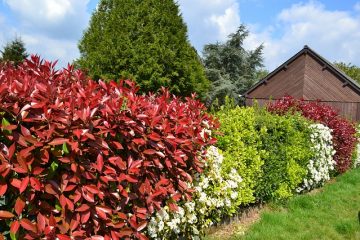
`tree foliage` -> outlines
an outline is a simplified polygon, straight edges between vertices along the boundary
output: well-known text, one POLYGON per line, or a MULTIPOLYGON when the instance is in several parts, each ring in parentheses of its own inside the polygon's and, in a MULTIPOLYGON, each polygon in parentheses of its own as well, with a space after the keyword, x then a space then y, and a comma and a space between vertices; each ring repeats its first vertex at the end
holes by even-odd
POLYGON ((24 43, 21 39, 21 38, 16 37, 15 39, 7 43, 1 52, 2 57, 1 55, 0 61, 3 62, 10 62, 16 65, 16 66, 29 56, 26 52, 25 44, 24 43))
POLYGON ((78 66, 88 70, 92 77, 106 79, 132 78, 138 83, 142 92, 155 91, 162 86, 168 87, 172 93, 184 96, 189 95, 193 92, 204 94, 208 88, 209 84, 199 57, 187 38, 187 28, 179 11, 179 6, 172 0, 165 0, 161 1, 155 0, 101 0, 96 10, 93 14, 88 28, 84 33, 79 45, 81 55, 77 62, 78 66))
POLYGON ((335 62, 334 65, 338 68, 344 72, 350 77, 358 83, 360 84, 360 67, 357 66, 350 63, 339 62, 335 62))
POLYGON ((208 100, 211 104, 216 98, 220 101, 220 105, 224 103, 225 96, 228 96, 234 99, 237 104, 240 101, 239 96, 251 87, 260 77, 264 75, 263 64, 263 56, 262 58, 263 45, 258 46, 255 50, 247 50, 243 47, 244 41, 249 34, 249 32, 244 25, 240 25, 238 29, 235 33, 229 35, 228 40, 224 43, 219 43, 205 45, 203 52, 203 60, 206 70, 206 74, 211 83, 211 89, 208 96, 208 100))

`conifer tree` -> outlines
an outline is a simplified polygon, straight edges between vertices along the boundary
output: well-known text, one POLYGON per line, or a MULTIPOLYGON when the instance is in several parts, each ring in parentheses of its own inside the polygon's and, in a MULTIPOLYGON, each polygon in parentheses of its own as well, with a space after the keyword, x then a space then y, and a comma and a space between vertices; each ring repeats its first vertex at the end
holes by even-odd
POLYGON ((22 61, 28 57, 28 55, 26 52, 26 50, 24 42, 18 37, 15 38, 15 39, 7 43, 2 51, 0 51, 2 56, 1 55, 0 61, 3 62, 10 62, 16 65, 17 65, 22 62, 22 61))
POLYGON ((227 41, 223 43, 206 44, 203 51, 203 60, 206 70, 206 74, 211 83, 211 87, 208 96, 207 102, 210 106, 215 100, 216 104, 221 105, 225 103, 225 97, 227 96, 233 100, 237 104, 241 102, 241 96, 255 83, 262 77, 266 75, 267 71, 263 69, 263 45, 258 46, 255 50, 247 50, 243 47, 245 38, 250 34, 245 25, 240 25, 236 32, 229 35, 227 41))
POLYGON ((183 96, 187 96, 194 92, 204 95, 208 89, 209 83, 205 76, 201 60, 196 51, 190 44, 187 35, 187 28, 179 11, 179 6, 172 0, 100 0, 99 5, 91 17, 90 24, 79 43, 80 57, 77 61, 78 66, 88 71, 92 77, 106 79, 132 78, 138 83, 142 92, 156 91, 162 86, 168 87, 172 93, 183 96))

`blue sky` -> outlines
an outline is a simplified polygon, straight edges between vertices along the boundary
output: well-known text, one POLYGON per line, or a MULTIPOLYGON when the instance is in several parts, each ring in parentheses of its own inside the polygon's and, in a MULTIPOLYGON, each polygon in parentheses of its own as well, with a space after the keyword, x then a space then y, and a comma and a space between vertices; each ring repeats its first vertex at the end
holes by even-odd
MULTIPOLYGON (((319 0, 315 1, 267 0, 178 0, 184 19, 188 26, 190 41, 200 53, 205 43, 221 42, 242 23, 247 25, 251 33, 245 42, 246 48, 253 49, 260 44, 264 44, 264 62, 267 69, 272 70, 298 51, 306 44, 331 61, 339 61, 350 62, 360 66, 360 13, 360 0, 319 0)), ((20 36, 24 41, 29 52, 39 54, 46 59, 53 60, 60 59, 59 64, 63 67, 67 62, 71 62, 79 56, 77 44, 88 24, 92 12, 96 6, 99 0, 0 0, 0 48, 16 36, 20 36)))

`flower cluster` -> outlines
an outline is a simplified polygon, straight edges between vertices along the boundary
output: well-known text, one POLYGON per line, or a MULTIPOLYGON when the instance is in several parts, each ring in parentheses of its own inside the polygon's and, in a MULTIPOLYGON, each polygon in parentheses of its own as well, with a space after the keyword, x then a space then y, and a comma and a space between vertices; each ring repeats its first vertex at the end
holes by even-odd
POLYGON ((236 170, 232 169, 227 173, 222 172, 221 167, 223 159, 222 155, 216 147, 212 146, 207 149, 204 172, 197 175, 192 183, 188 183, 190 187, 194 189, 193 198, 191 201, 184 200, 178 203, 178 211, 171 211, 169 206, 164 207, 151 218, 147 228, 148 236, 154 239, 168 239, 177 238, 181 236, 187 239, 198 239, 203 230, 219 220, 226 215, 230 215, 238 208, 237 204, 239 196, 237 191, 242 185, 242 179, 238 174, 236 170))
POLYGON ((360 167, 360 125, 358 125, 357 128, 357 139, 356 148, 354 154, 353 164, 353 168, 357 168, 360 167))
POLYGON ((309 126, 312 132, 311 137, 312 149, 315 155, 313 159, 309 161, 308 168, 308 173, 307 177, 303 181, 303 185, 296 190, 299 192, 306 190, 310 190, 318 186, 322 186, 324 182, 330 179, 330 171, 334 170, 334 167, 336 163, 333 159, 335 152, 332 141, 331 129, 322 124, 313 124, 309 126))
POLYGON ((351 166, 353 164, 352 157, 357 142, 356 133, 356 128, 352 122, 339 115, 335 108, 317 101, 313 101, 297 100, 290 96, 286 96, 281 99, 269 104, 267 107, 268 111, 282 115, 289 113, 299 113, 306 118, 315 122, 324 124, 334 131, 332 133, 333 139, 332 139, 335 152, 334 159, 336 163, 335 170, 336 173, 345 173, 351 166))

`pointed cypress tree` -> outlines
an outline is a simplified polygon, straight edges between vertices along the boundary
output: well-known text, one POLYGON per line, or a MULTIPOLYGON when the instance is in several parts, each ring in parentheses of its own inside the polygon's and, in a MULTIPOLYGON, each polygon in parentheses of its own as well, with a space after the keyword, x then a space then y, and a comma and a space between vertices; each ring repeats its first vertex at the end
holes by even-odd
POLYGON ((26 49, 24 43, 21 39, 21 38, 16 37, 13 41, 7 43, 2 51, 0 51, 2 56, 0 60, 2 61, 0 62, 10 62, 16 65, 16 66, 29 56, 28 55, 26 52, 26 49))
POLYGON ((144 92, 157 90, 162 86, 170 88, 171 92, 183 96, 188 96, 194 91, 204 96, 209 86, 201 61, 195 49, 190 45, 187 35, 187 28, 179 11, 179 6, 172 0, 101 0, 91 19, 90 24, 79 43, 80 57, 77 61, 78 66, 88 71, 92 77, 106 79, 133 78, 140 86, 140 90, 144 92))

